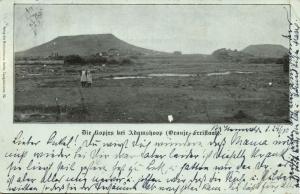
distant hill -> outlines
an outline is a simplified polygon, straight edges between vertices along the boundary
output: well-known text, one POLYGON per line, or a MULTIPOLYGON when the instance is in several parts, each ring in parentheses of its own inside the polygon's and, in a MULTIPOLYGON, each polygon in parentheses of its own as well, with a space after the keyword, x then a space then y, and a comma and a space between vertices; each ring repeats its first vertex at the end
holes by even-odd
POLYGON ((74 55, 87 56, 95 54, 101 52, 107 51, 110 49, 117 49, 121 55, 129 54, 130 55, 140 54, 144 55, 161 54, 165 54, 162 52, 156 51, 143 48, 132 45, 124 41, 119 39, 111 34, 94 34, 92 35, 87 35, 65 36, 60 36, 48 42, 32 48, 21 52, 16 52, 16 57, 46 57, 56 53, 60 56, 74 55))
POLYGON ((269 44, 260 44, 258 45, 251 45, 242 50, 242 52, 247 53, 256 57, 273 58, 281 58, 285 55, 288 54, 288 49, 281 45, 269 44))
POLYGON ((233 50, 224 48, 216 50, 212 53, 212 55, 213 57, 219 60, 224 61, 230 61, 239 62, 244 61, 252 57, 253 57, 253 55, 243 52, 237 50, 233 50))

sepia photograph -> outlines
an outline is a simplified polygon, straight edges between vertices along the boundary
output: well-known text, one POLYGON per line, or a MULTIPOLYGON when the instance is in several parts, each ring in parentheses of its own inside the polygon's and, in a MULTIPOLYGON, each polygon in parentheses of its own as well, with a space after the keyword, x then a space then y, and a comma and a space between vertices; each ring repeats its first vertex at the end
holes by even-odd
POLYGON ((219 123, 289 123, 289 47, 290 9, 289 5, 239 5, 235 4, 217 5, 210 4, 188 5, 158 5, 124 4, 120 5, 62 4, 14 4, 14 122, 45 123, 219 123))

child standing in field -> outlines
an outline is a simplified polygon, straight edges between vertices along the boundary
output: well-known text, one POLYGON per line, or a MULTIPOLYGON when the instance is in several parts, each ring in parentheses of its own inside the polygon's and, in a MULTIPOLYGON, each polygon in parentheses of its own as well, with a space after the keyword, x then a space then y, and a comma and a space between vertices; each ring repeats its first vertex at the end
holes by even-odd
POLYGON ((87 87, 91 87, 92 85, 92 75, 90 70, 88 70, 87 73, 87 87))
POLYGON ((87 71, 86 70, 82 70, 81 75, 80 82, 81 80, 81 85, 82 87, 86 87, 87 83, 87 71))

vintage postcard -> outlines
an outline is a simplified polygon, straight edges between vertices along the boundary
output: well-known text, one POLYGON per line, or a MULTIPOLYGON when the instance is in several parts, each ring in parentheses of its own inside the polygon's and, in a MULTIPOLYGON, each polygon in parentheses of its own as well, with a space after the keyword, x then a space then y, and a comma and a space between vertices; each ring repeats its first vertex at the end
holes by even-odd
POLYGON ((14 8, 14 62, 15 67, 14 108, 14 122, 81 122, 130 123, 167 123, 169 115, 174 123, 289 123, 289 80, 288 67, 289 39, 283 36, 289 34, 290 5, 133 5, 116 5, 40 4, 36 5, 16 4, 14 8))
POLYGON ((275 0, 265 1, 242 1, 234 0, 212 1, 174 0, 154 1, 65 0, 61 1, 39 0, 1 0, 0 4, 1 40, 0 72, 1 76, 0 121, 1 171, 0 192, 7 193, 185 193, 280 193, 299 194, 299 61, 300 1, 275 0))

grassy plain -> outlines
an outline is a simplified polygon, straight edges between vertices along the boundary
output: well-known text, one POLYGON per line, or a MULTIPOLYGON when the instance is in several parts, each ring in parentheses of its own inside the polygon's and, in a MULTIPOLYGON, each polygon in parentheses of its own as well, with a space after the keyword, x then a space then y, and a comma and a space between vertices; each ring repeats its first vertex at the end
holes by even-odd
POLYGON ((111 123, 167 123, 168 115, 173 115, 175 123, 283 123, 288 122, 289 114, 289 103, 288 74, 283 72, 282 65, 278 64, 254 64, 224 63, 211 60, 207 57, 187 56, 170 56, 166 57, 145 57, 137 59, 131 64, 115 64, 103 66, 99 65, 90 66, 93 72, 93 84, 91 88, 80 88, 80 72, 82 65, 66 65, 21 64, 15 66, 16 73, 15 78, 15 109, 14 122, 88 122, 111 123), (134 75, 140 77, 133 79, 134 75))

